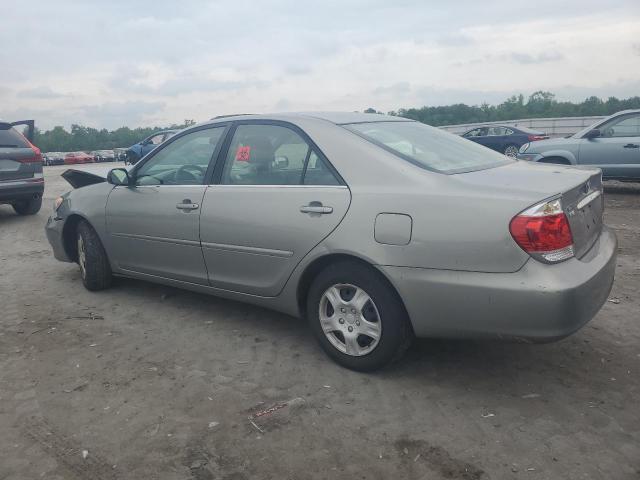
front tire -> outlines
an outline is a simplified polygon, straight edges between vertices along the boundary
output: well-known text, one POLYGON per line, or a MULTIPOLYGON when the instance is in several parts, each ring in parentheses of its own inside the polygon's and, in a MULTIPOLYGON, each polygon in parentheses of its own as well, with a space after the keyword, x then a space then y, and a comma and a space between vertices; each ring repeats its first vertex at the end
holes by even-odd
POLYGON ((112 274, 106 253, 98 236, 91 226, 87 222, 83 221, 78 224, 76 241, 78 257, 78 263, 80 267, 81 275, 84 286, 91 291, 96 291, 108 288, 111 284, 112 278, 112 274))
POLYGON ((307 300, 307 315, 312 331, 323 349, 334 361, 347 368, 358 371, 371 371, 381 368, 402 356, 411 343, 413 336, 408 317, 402 303, 396 293, 380 274, 372 268, 353 261, 345 261, 330 265, 318 274, 311 285, 307 300))
POLYGON ((20 215, 32 215, 36 214, 40 211, 42 203, 42 197, 39 196, 28 200, 19 201, 13 202, 12 206, 15 212, 20 215))

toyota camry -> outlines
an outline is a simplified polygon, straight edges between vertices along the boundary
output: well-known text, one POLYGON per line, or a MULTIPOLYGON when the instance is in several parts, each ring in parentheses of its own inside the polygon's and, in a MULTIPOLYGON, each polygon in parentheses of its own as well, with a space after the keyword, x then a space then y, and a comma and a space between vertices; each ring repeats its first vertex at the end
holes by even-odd
POLYGON ((131 277, 252 303, 306 319, 325 353, 345 367, 363 371, 376 369, 401 356, 415 337, 472 337, 543 341, 562 338, 578 330, 598 312, 610 292, 615 271, 616 237, 603 223, 603 194, 600 170, 540 164, 515 160, 449 133, 403 118, 353 112, 227 116, 182 130, 129 169, 115 168, 103 174, 69 170, 62 175, 76 188, 58 198, 45 229, 57 260, 78 263, 83 283, 90 291, 108 288, 114 276, 131 277))

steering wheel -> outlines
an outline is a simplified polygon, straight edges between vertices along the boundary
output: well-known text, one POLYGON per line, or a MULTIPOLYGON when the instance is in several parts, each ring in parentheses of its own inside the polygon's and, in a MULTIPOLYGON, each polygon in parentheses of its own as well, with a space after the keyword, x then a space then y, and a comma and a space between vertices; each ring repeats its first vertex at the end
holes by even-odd
POLYGON ((189 178, 184 178, 185 174, 196 182, 200 182, 205 174, 205 169, 200 166, 192 164, 187 164, 180 167, 176 172, 174 176, 174 181, 183 180, 189 180, 189 178))

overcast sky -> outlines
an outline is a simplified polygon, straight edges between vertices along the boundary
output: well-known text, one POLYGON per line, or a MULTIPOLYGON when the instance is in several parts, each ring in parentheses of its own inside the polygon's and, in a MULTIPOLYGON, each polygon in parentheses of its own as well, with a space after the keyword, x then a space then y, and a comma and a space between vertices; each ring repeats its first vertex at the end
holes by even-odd
POLYGON ((561 99, 580 101, 590 95, 627 97, 640 94, 640 0, 539 0, 524 2, 512 0, 471 1, 455 0, 327 0, 309 3, 302 0, 256 1, 168 0, 38 0, 20 1, 0 0, 0 119, 35 118, 41 128, 77 123, 97 127, 167 125, 189 119, 201 121, 220 114, 312 110, 362 110, 370 106, 385 111, 418 106, 456 103, 498 103, 514 93, 529 94, 538 89, 551 90, 561 99))

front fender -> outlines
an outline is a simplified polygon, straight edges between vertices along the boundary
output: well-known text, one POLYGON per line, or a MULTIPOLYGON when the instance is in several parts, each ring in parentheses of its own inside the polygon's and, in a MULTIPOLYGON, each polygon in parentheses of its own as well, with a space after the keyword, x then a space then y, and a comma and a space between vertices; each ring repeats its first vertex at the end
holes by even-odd
POLYGON ((563 149, 558 149, 554 150, 550 150, 539 153, 539 158, 534 161, 540 162, 546 158, 557 157, 563 158, 570 162, 573 166, 577 164, 577 159, 571 151, 563 149))

